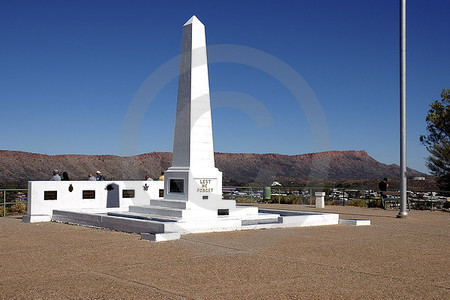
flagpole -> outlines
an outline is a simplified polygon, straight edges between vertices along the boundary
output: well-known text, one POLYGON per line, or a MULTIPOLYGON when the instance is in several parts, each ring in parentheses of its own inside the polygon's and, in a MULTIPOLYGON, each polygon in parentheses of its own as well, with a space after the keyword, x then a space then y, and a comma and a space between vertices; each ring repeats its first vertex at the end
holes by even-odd
POLYGON ((400 211, 397 217, 402 218, 407 216, 407 172, 406 165, 407 167, 406 150, 406 0, 400 0, 400 167, 401 171, 400 192, 401 196, 400 203, 400 211))

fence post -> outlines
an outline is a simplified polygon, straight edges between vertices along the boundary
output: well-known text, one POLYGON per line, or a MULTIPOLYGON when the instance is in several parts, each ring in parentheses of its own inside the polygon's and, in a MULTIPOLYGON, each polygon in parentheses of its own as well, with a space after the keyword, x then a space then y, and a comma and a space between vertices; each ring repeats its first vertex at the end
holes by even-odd
POLYGON ((263 194, 264 202, 269 202, 267 201, 271 200, 271 188, 270 186, 268 187, 264 187, 263 194))
POLYGON ((1 193, 3 193, 3 217, 7 216, 6 215, 6 192, 5 190, 1 193))
POLYGON ((315 203, 316 208, 323 208, 325 207, 325 203, 324 199, 325 195, 325 192, 315 192, 315 194, 316 200, 315 198, 316 205, 315 203))

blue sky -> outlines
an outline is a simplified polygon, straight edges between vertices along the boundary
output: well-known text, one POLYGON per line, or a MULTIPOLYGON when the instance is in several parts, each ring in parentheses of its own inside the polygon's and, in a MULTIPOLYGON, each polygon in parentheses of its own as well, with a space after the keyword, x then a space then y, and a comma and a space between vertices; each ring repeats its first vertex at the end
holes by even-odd
MULTIPOLYGON (((207 53, 216 60, 209 65, 215 151, 227 152, 299 154, 329 150, 365 150, 374 158, 384 163, 399 163, 398 2, 394 0, 252 1, 41 1, 1 0, 0 5, 0 85, 1 113, 0 149, 52 154, 133 154, 172 150, 177 88, 177 78, 170 80, 144 105, 136 108, 143 112, 137 132, 126 132, 126 116, 140 88, 157 86, 147 78, 180 54, 182 25, 194 14, 205 24, 208 45, 219 50, 207 53), (288 73, 277 73, 277 66, 288 66, 307 84, 296 96, 281 79, 288 73), (273 69, 264 69, 265 59, 254 57, 252 53, 261 53, 278 62, 273 69), (123 136, 137 135, 132 148, 124 142, 123 136), (247 58, 256 62, 253 66, 237 59, 247 58), (311 103, 319 104, 311 111, 304 108, 311 103), (315 120, 321 124, 319 132, 312 127, 315 120), (247 108, 235 104, 250 101, 247 108), (231 61, 223 60, 224 53, 231 56, 231 61), (239 47, 249 50, 244 53, 238 52, 239 47), (310 87, 316 96, 307 95, 310 87), (128 148, 133 150, 126 153, 120 149, 128 148), (324 119, 317 120, 323 112, 324 119)), ((408 166, 425 172, 426 149, 419 143, 419 136, 425 133, 425 118, 430 103, 439 98, 442 88, 450 88, 450 26, 448 22, 449 1, 439 0, 428 1, 408 0, 407 77, 408 166)), ((163 74, 177 72, 178 65, 171 63, 163 74)))

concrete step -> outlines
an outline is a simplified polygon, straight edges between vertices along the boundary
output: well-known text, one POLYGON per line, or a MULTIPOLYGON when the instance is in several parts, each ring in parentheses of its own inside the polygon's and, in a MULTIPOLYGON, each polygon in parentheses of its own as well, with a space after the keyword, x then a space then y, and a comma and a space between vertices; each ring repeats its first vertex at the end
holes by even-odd
POLYGON ((173 233, 141 233, 141 239, 144 240, 152 241, 157 242, 175 240, 180 239, 181 236, 180 233, 175 233, 171 232, 173 233))
POLYGON ((149 214, 134 212, 108 212, 108 215, 111 216, 123 217, 137 219, 146 220, 150 220, 164 222, 175 222, 180 220, 180 218, 167 216, 164 216, 149 214))
POLYGON ((150 200, 150 206, 155 206, 172 208, 179 209, 186 209, 186 201, 172 200, 160 199, 156 199, 154 200, 150 200))
POLYGON ((171 217, 182 218, 182 214, 183 210, 179 209, 164 207, 148 205, 144 206, 130 206, 129 208, 129 212, 134 212, 146 214, 155 215, 166 217, 167 216, 171 217))
POLYGON ((282 219, 278 216, 269 216, 271 217, 267 217, 255 219, 242 220, 241 224, 243 225, 241 226, 251 225, 266 224, 270 224, 281 223, 282 221, 282 219))
POLYGON ((52 219, 54 221, 69 223, 88 226, 100 227, 101 221, 101 215, 92 213, 85 213, 68 211, 58 210, 53 210, 52 219))
POLYGON ((370 220, 358 219, 339 219, 339 224, 349 225, 358 226, 367 226, 371 225, 371 221, 370 220))
POLYGON ((146 232, 157 233, 165 233, 165 223, 163 222, 152 220, 135 219, 126 217, 113 216, 104 214, 95 214, 89 213, 54 210, 53 212, 52 219, 56 221, 80 225, 97 227, 100 228, 104 228, 119 231, 133 233, 142 233, 146 232))

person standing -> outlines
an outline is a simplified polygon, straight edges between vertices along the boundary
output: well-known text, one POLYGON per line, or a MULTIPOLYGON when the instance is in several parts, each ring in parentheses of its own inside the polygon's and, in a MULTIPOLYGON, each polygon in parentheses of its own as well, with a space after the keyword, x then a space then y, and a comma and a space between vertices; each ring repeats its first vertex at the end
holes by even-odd
POLYGON ((56 169, 53 170, 53 175, 50 180, 51 181, 61 181, 61 176, 60 178, 59 171, 56 169))
POLYGON ((96 180, 99 181, 105 181, 105 178, 100 171, 97 171, 96 174, 97 174, 96 176, 96 180))
POLYGON ((386 178, 382 178, 384 179, 380 182, 379 182, 378 186, 380 191, 383 192, 387 191, 388 186, 389 188, 388 179, 386 178))
POLYGON ((387 178, 383 178, 383 180, 379 182, 378 186, 380 191, 382 205, 385 210, 386 208, 386 206, 385 199, 388 197, 383 193, 386 192, 388 187, 389 187, 388 180, 387 178))
POLYGON ((62 179, 60 180, 65 181, 69 181, 70 180, 67 172, 63 172, 62 177, 62 179))

